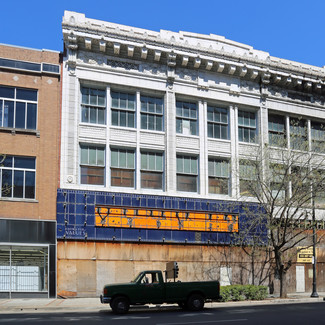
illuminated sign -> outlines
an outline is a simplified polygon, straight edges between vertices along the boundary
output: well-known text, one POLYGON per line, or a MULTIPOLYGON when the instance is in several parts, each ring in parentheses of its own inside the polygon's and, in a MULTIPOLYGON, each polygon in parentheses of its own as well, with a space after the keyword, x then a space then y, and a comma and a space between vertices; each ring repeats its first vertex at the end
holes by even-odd
POLYGON ((126 208, 107 206, 96 206, 95 211, 95 226, 102 227, 136 228, 145 229, 176 230, 207 232, 238 232, 238 215, 221 213, 201 212, 167 210, 135 208, 126 208))

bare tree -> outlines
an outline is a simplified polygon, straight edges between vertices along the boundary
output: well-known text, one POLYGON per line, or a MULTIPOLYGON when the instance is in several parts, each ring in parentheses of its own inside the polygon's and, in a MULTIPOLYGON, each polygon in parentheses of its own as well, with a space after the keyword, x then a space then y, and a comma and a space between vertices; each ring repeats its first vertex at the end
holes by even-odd
POLYGON ((298 246, 311 246, 311 230, 315 226, 312 215, 316 208, 316 220, 324 217, 320 208, 325 208, 325 155, 320 153, 325 152, 322 141, 316 141, 312 142, 308 140, 306 127, 299 119, 290 124, 290 134, 289 138, 283 133, 273 134, 273 138, 270 138, 270 144, 261 144, 253 155, 245 157, 238 162, 239 185, 241 201, 256 201, 261 208, 260 213, 247 208, 245 213, 249 217, 250 223, 247 228, 247 233, 240 234, 240 243, 245 251, 249 251, 253 259, 262 247, 269 248, 271 254, 268 261, 273 267, 275 276, 280 280, 280 296, 285 298, 287 294, 286 281, 286 275, 293 262, 296 255, 298 246), (260 237, 267 234, 267 241, 260 237))

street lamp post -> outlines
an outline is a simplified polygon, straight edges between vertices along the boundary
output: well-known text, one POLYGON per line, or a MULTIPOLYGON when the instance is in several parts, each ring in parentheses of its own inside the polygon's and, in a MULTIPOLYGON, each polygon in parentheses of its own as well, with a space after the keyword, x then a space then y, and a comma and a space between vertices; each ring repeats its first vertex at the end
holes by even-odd
POLYGON ((312 198, 312 213, 313 231, 313 256, 312 260, 313 266, 313 275, 312 292, 311 297, 315 297, 315 298, 319 297, 319 296, 316 289, 316 235, 317 237, 316 233, 315 214, 315 200, 313 196, 312 198))

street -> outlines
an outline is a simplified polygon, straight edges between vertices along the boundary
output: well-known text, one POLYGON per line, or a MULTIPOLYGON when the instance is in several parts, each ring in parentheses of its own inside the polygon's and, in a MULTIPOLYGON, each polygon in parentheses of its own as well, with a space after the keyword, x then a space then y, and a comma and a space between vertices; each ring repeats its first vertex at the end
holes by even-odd
POLYGON ((325 305, 322 301, 317 303, 295 304, 284 304, 253 306, 218 308, 206 308, 201 312, 189 312, 183 311, 175 307, 155 308, 148 310, 130 309, 129 313, 125 315, 115 315, 109 310, 103 309, 98 312, 90 312, 82 313, 78 312, 64 313, 48 313, 40 312, 20 314, 0 314, 0 324, 54 324, 59 325, 76 323, 81 324, 111 324, 122 325, 126 324, 139 325, 153 324, 158 325, 183 325, 187 324, 202 325, 225 324, 245 324, 268 325, 293 324, 297 325, 302 324, 324 324, 325 320, 325 305))

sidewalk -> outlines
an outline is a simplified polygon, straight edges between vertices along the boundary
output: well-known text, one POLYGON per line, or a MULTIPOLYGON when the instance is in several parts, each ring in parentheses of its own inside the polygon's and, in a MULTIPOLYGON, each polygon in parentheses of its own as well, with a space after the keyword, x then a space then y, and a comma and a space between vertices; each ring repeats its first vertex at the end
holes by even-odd
MULTIPOLYGON (((0 299, 0 314, 15 313, 34 313, 47 312, 45 313, 54 312, 68 313, 71 312, 90 312, 109 311, 110 309, 109 305, 101 304, 99 298, 89 298, 49 299, 38 299, 26 298, 24 299, 0 299)), ((218 303, 214 302, 205 304, 205 308, 217 308, 232 307, 253 306, 275 304, 301 303, 324 302, 323 297, 325 297, 325 292, 318 292, 319 296, 318 298, 311 298, 309 293, 301 293, 289 294, 287 299, 273 298, 271 297, 262 301, 246 301, 234 302, 218 303)), ((141 309, 146 308, 148 309, 153 308, 158 308, 154 305, 147 306, 142 306, 141 309)), ((163 305, 172 307, 177 305, 163 305)))

